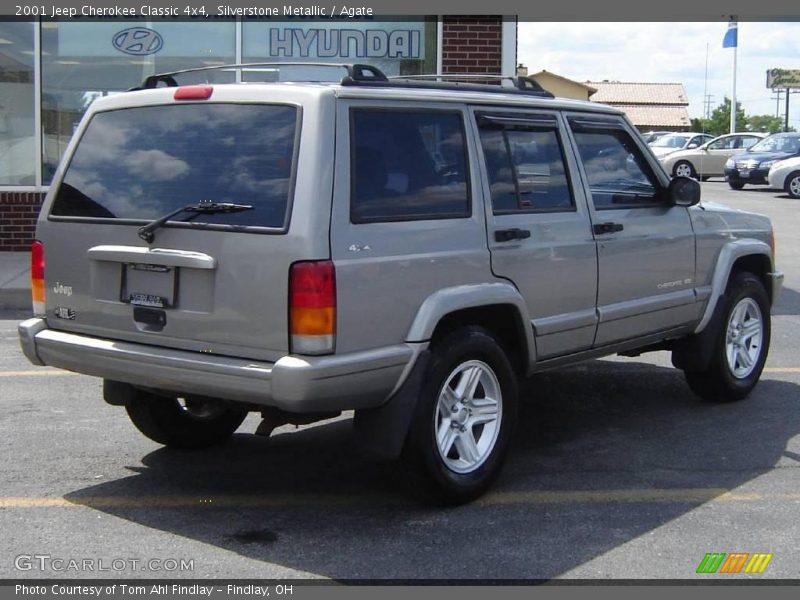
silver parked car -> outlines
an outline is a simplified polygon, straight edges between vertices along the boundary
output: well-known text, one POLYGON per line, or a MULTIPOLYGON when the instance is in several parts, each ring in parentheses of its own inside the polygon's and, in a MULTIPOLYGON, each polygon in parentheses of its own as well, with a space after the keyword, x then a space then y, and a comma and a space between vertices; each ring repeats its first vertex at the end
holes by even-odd
POLYGON ((649 144, 653 152, 658 158, 662 158, 672 153, 680 150, 696 148, 713 139, 713 135, 698 133, 683 132, 679 133, 673 133, 659 137, 654 141, 649 144))
POLYGON ((524 77, 513 88, 389 78, 370 66, 348 65, 342 81, 178 86, 181 73, 152 76, 137 90, 97 100, 84 117, 47 194, 32 251, 33 317, 19 325, 20 342, 28 360, 103 378, 105 401, 124 407, 134 425, 152 440, 173 448, 201 448, 226 441, 252 410, 263 415, 262 435, 285 423, 308 423, 354 409, 357 441, 377 456, 404 458, 418 488, 444 502, 465 502, 481 494, 499 473, 517 421, 518 380, 537 372, 609 354, 669 350, 692 390, 707 400, 724 402, 746 398, 761 376, 770 343, 770 312, 783 278, 774 265, 774 238, 768 218, 711 205, 698 207, 700 184, 688 178, 669 178, 621 111, 599 104, 555 99, 524 77))
POLYGON ((725 164, 731 156, 744 152, 765 137, 765 134, 755 133, 735 133, 720 136, 709 141, 696 148, 676 151, 660 158, 661 162, 666 170, 673 175, 704 179, 711 177, 725 177, 725 164))

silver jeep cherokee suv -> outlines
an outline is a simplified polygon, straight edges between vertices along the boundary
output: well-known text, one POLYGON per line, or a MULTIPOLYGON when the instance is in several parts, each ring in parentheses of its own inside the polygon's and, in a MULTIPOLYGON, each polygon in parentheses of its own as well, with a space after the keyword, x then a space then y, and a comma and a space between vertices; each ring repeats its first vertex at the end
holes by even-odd
POLYGON ((34 316, 18 326, 22 347, 31 362, 103 377, 105 401, 124 406, 133 423, 151 440, 173 447, 198 449, 231 437, 249 410, 263 413, 262 434, 283 423, 307 423, 355 409, 354 430, 361 445, 381 457, 403 457, 420 486, 442 501, 464 502, 481 494, 498 474, 516 422, 518 379, 538 371, 609 354, 669 350, 694 393, 713 402, 743 399, 760 379, 770 340, 770 312, 783 278, 775 269, 772 227, 765 217, 699 203, 699 184, 687 178, 670 178, 621 112, 603 105, 556 99, 523 77, 513 87, 391 78, 366 65, 338 65, 347 72, 340 82, 177 85, 184 72, 149 77, 139 89, 95 101, 81 122, 45 200, 32 253, 34 316))

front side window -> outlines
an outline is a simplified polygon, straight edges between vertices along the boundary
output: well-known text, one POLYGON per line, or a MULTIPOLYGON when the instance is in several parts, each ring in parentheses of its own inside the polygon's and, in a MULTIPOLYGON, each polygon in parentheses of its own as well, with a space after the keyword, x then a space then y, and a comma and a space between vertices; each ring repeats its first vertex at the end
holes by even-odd
POLYGON ((284 227, 291 188, 298 109, 290 106, 221 104, 183 104, 150 106, 97 113, 91 120, 70 162, 52 207, 51 216, 152 220, 184 206, 206 200, 251 205, 254 209, 241 212, 212 214, 183 213, 175 216, 173 221, 245 226, 284 227))
POLYGON ((556 130, 527 130, 481 127, 480 135, 490 186, 494 214, 504 214, 520 212, 571 210, 574 206, 560 145, 556 130))
POLYGON ((463 118, 462 113, 356 109, 351 112, 351 220, 355 223, 453 218, 464 218, 470 215, 470 198, 463 118))
POLYGON ((607 209, 649 206, 660 202, 657 185, 654 176, 630 136, 622 130, 579 130, 575 130, 575 137, 590 189, 594 206, 598 209, 607 209))

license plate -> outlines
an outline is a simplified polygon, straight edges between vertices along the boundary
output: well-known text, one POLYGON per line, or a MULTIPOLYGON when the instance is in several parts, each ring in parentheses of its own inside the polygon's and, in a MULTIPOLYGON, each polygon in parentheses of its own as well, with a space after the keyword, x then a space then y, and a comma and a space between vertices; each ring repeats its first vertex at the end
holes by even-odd
POLYGON ((163 308, 167 306, 168 302, 161 296, 151 294, 135 293, 131 293, 129 297, 129 303, 135 305, 148 307, 163 308))
POLYGON ((177 295, 177 269, 155 265, 143 265, 131 263, 123 266, 122 288, 120 295, 121 301, 137 306, 155 308, 174 308, 177 295))
POLYGON ((748 169, 740 169, 739 174, 740 177, 745 178, 749 177, 750 173, 750 170, 748 169))

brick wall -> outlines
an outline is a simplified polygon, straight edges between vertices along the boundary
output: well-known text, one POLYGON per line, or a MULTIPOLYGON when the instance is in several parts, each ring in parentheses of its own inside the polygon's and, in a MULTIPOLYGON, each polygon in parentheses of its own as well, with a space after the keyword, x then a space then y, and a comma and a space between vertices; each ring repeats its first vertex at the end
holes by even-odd
POLYGON ((26 251, 30 249, 30 244, 34 236, 36 222, 43 199, 45 194, 36 192, 0 192, 0 251, 26 251))
POLYGON ((443 16, 442 63, 443 74, 464 73, 500 73, 502 61, 502 16, 493 16, 471 15, 467 16, 443 16))

